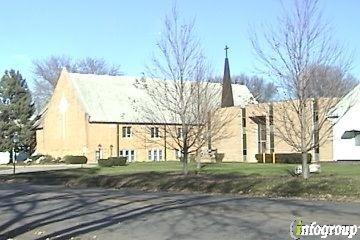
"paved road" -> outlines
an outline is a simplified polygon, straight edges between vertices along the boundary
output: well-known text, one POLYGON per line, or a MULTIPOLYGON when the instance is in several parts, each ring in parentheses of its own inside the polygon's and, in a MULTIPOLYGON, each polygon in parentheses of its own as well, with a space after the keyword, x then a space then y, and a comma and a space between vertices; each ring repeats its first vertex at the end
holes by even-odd
MULTIPOLYGON (((324 202, 316 202, 223 196, 158 193, 146 193, 128 190, 84 189, 70 189, 59 186, 37 186, 25 184, 1 184, 0 190, 0 239, 103 239, 129 239, 133 240, 142 239, 151 240, 202 239, 206 240, 249 239, 289 239, 289 223, 296 218, 300 217, 305 221, 316 221, 322 224, 360 224, 360 204, 344 204, 324 202)), ((360 233, 352 239, 360 239, 360 233)))
MULTIPOLYGON (((58 164, 56 165, 38 165, 20 166, 16 166, 16 173, 38 172, 41 171, 61 170, 69 169, 84 168, 89 168, 96 167, 96 165, 84 164, 85 165, 71 164, 58 164)), ((11 165, 11 168, 7 169, 0 169, 0 175, 8 175, 13 174, 13 169, 11 165)))

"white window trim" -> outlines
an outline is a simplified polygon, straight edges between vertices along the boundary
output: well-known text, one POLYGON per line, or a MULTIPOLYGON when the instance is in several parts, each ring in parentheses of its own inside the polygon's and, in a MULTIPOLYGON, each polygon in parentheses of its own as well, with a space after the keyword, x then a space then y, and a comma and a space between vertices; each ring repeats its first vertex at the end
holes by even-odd
POLYGON ((148 159, 149 161, 153 161, 157 162, 159 161, 163 161, 163 149, 157 148, 152 148, 154 149, 149 149, 148 152, 148 159), (150 151, 150 155, 149 153, 150 151), (161 159, 160 157, 161 155, 161 159))
POLYGON ((133 149, 122 149, 119 151, 119 155, 123 157, 126 157, 128 162, 135 162, 136 160, 136 151, 133 149), (131 157, 133 156, 134 159, 132 161, 131 157), (127 150, 128 154, 126 155, 125 153, 127 150), (131 152, 132 150, 134 154, 132 155, 131 152))
POLYGON ((131 138, 132 136, 132 127, 130 126, 123 126, 122 129, 122 138, 131 138), (124 133, 124 128, 126 129, 125 132, 125 136, 124 133), (129 133, 128 131, 129 128, 129 133))

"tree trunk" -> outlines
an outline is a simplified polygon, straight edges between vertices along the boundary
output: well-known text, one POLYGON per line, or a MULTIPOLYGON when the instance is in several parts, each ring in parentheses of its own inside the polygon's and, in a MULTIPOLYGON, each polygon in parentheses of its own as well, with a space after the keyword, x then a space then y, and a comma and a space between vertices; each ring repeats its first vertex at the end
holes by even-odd
POLYGON ((182 158, 183 164, 183 173, 184 175, 188 175, 188 155, 186 150, 185 153, 183 155, 183 160, 182 158))
POLYGON ((304 179, 308 179, 309 177, 309 170, 307 162, 306 139, 306 118, 305 114, 306 104, 304 101, 305 100, 300 100, 300 110, 299 108, 300 119, 301 143, 302 163, 302 174, 304 179))
POLYGON ((308 179, 309 177, 309 169, 307 161, 307 152, 303 151, 305 152, 302 152, 302 171, 303 177, 304 179, 308 179))
POLYGON ((199 157, 197 157, 197 170, 201 170, 201 158, 199 157))

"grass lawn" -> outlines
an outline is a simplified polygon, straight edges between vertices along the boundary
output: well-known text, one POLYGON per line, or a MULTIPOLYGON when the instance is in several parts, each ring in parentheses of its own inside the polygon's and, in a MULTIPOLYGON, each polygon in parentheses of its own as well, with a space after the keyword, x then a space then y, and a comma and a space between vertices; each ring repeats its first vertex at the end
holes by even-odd
POLYGON ((187 177, 181 173, 182 165, 178 162, 161 162, 157 163, 133 163, 126 166, 105 168, 91 168, 50 171, 46 172, 19 174, 15 176, 2 176, 0 181, 12 180, 27 181, 38 184, 63 184, 69 186, 122 188, 135 188, 150 191, 179 191, 213 193, 226 193, 256 196, 281 197, 299 197, 312 199, 345 200, 360 201, 360 164, 344 164, 326 163, 322 164, 322 173, 314 174, 308 180, 304 180, 300 177, 290 175, 296 165, 284 164, 257 164, 235 163, 205 164, 200 171, 196 171, 196 164, 189 164, 190 173, 187 177))
MULTIPOLYGON (((237 163, 222 163, 218 164, 204 164, 200 172, 202 173, 215 174, 234 174, 251 175, 251 174, 263 176, 286 176, 290 175, 289 171, 293 171, 298 164, 259 164, 237 163)), ((140 162, 128 164, 126 167, 118 167, 98 168, 97 174, 113 175, 130 173, 149 172, 155 171, 156 172, 181 172, 183 166, 178 162, 172 161, 170 162, 140 162)), ((316 176, 327 176, 332 175, 349 177, 349 176, 353 177, 360 176, 360 164, 348 164, 322 163, 322 173, 313 175, 316 176)), ((190 171, 196 171, 196 163, 190 163, 189 166, 190 171)))

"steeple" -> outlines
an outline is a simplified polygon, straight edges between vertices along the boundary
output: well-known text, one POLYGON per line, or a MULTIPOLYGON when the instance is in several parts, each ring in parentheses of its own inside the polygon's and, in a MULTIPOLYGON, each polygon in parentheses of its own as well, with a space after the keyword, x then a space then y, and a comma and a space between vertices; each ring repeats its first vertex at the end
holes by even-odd
POLYGON ((232 90, 231 81, 229 64, 228 55, 228 51, 229 47, 227 46, 225 46, 225 59, 224 72, 222 88, 222 94, 221 107, 229 107, 234 106, 233 94, 232 90))

